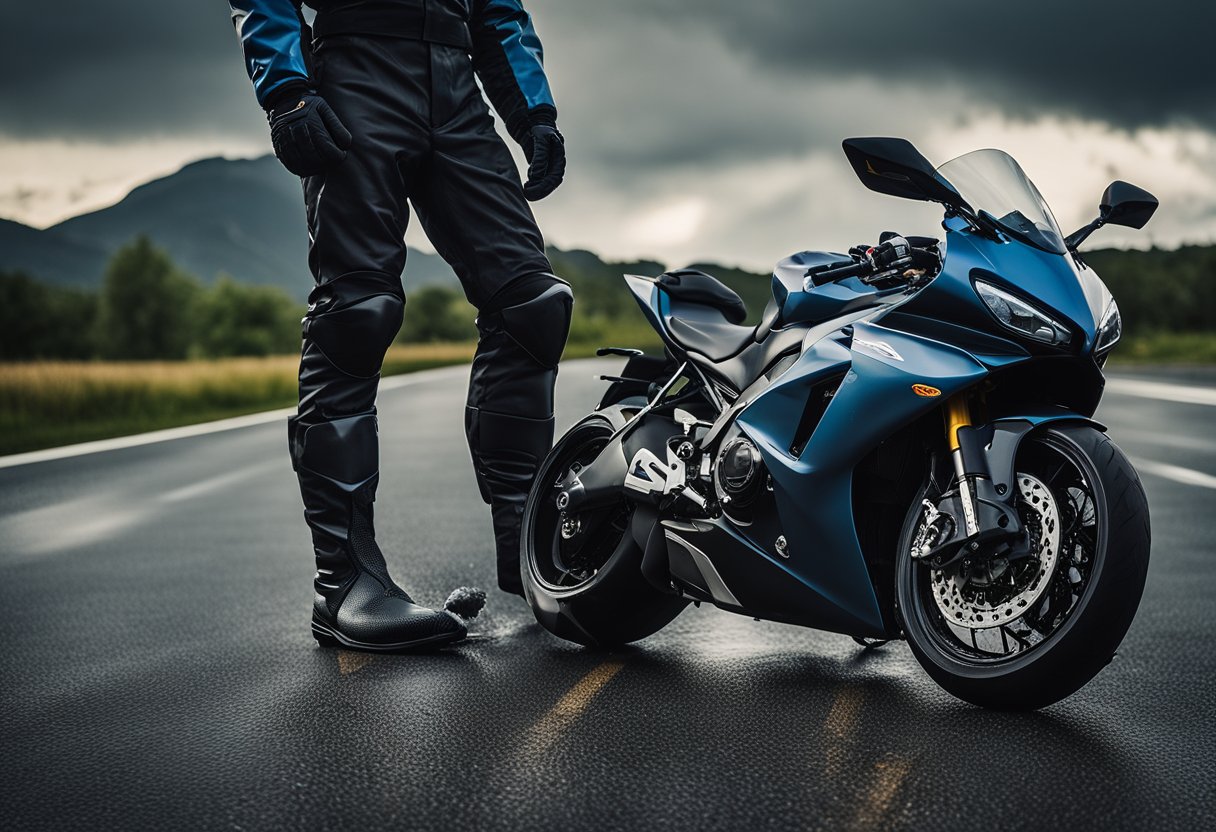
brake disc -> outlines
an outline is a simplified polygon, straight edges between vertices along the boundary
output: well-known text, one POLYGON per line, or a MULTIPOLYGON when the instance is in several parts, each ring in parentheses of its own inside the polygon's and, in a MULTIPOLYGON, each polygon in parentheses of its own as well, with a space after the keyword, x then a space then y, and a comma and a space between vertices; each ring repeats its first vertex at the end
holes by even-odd
POLYGON ((1030 474, 1018 474, 1019 508, 1031 539, 1032 556, 1012 564, 1003 558, 969 558, 950 568, 932 572, 932 593, 939 609, 949 623, 971 629, 981 629, 1002 626, 1019 618, 1034 607, 1049 586, 1059 557, 1060 539, 1059 509, 1052 493, 1042 481, 1030 474))

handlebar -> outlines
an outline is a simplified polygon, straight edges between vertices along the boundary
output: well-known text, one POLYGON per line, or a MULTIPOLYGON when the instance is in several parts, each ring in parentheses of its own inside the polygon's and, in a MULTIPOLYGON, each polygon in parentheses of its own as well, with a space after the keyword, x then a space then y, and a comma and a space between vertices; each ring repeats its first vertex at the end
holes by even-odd
POLYGON ((867 260, 833 269, 807 274, 814 286, 818 286, 846 278, 865 275, 873 271, 873 264, 867 260))
POLYGON ((878 246, 856 247, 848 252, 858 260, 843 266, 819 271, 813 269, 808 271, 804 279, 816 287, 851 277, 860 277, 865 282, 900 280, 916 285, 916 281, 928 271, 935 270, 940 263, 940 256, 932 250, 938 242, 929 238, 914 238, 916 242, 892 232, 885 232, 878 246))

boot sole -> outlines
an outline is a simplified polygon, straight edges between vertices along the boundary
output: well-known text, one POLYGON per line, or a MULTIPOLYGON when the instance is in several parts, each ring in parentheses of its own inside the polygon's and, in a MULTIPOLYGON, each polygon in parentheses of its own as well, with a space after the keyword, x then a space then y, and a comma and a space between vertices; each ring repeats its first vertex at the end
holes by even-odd
POLYGON ((337 647, 368 652, 377 652, 381 653, 400 652, 438 646, 462 640, 467 635, 458 633, 445 634, 393 644, 377 644, 360 642, 346 637, 322 622, 314 615, 311 624, 312 634, 321 647, 337 647))

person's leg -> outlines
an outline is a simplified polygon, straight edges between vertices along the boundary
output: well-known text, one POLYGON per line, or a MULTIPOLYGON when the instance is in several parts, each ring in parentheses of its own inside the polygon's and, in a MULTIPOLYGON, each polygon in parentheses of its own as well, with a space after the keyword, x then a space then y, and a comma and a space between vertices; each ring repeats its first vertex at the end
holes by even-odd
POLYGON ((371 649, 392 649, 453 640, 464 635, 464 628, 449 615, 417 606, 392 580, 375 539, 372 507, 378 481, 378 444, 375 399, 383 357, 401 325, 405 301, 400 279, 405 257, 404 232, 409 217, 401 161, 422 154, 430 127, 410 118, 409 101, 426 91, 407 87, 393 71, 402 59, 379 41, 335 37, 318 51, 319 90, 355 137, 347 158, 327 173, 304 180, 310 239, 309 263, 316 282, 304 320, 298 413, 289 422, 289 444, 313 538, 317 564, 313 630, 319 642, 371 649))
POLYGON ((466 412, 466 432, 482 496, 491 507, 500 589, 522 595, 520 564, 520 528, 523 506, 539 465, 552 446, 554 429, 553 398, 558 363, 569 330, 572 296, 568 285, 549 274, 539 273, 509 283, 481 308, 477 321, 480 338, 473 362, 466 412))
POLYGON ((517 170, 472 79, 468 56, 443 47, 432 47, 433 148, 411 198, 430 241, 455 270, 470 301, 478 310, 479 343, 473 364, 466 414, 467 437, 483 500, 491 504, 500 588, 522 595, 519 565, 521 511, 539 463, 551 447, 553 436, 553 393, 558 363, 568 334, 573 297, 568 285, 552 275, 541 235, 523 193, 517 170))

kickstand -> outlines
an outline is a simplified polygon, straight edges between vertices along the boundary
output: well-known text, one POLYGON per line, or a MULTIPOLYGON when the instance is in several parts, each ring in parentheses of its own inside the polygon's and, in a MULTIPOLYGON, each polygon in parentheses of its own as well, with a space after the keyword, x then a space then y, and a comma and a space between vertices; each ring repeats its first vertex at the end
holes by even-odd
POLYGON ((879 648, 889 643, 890 639, 872 639, 861 637, 853 637, 853 640, 864 649, 868 651, 869 650, 879 648))

